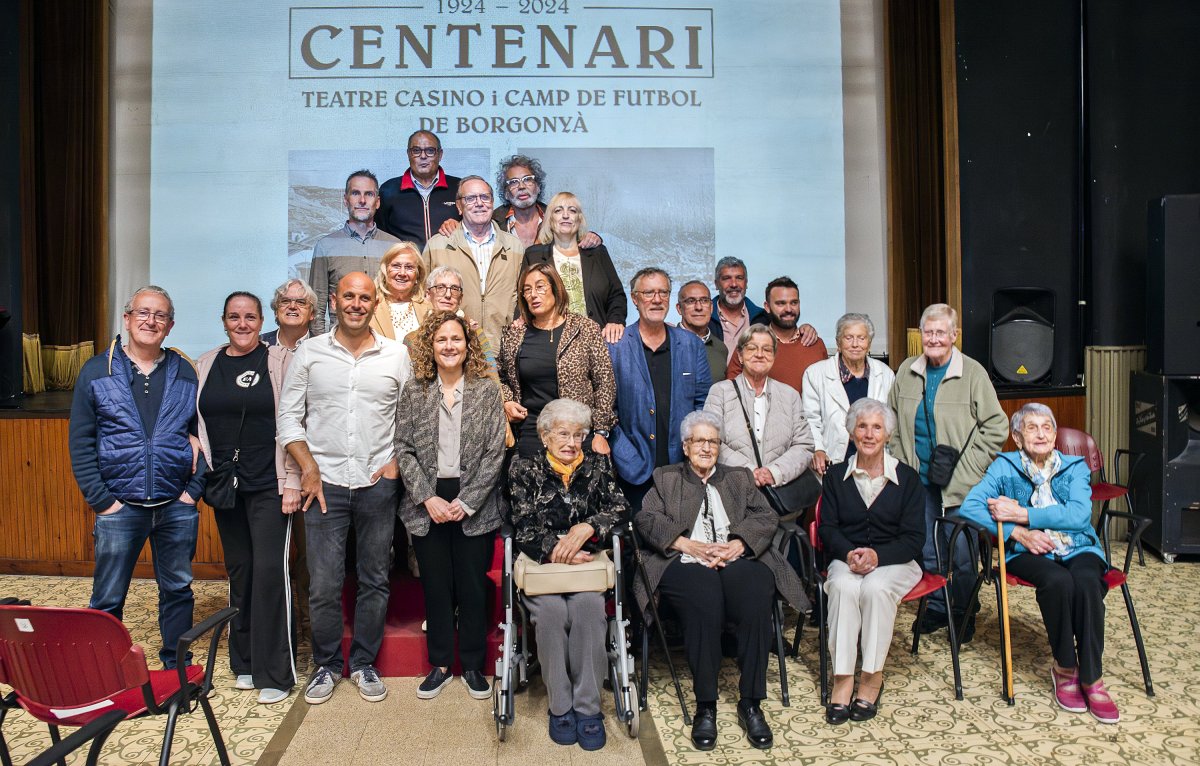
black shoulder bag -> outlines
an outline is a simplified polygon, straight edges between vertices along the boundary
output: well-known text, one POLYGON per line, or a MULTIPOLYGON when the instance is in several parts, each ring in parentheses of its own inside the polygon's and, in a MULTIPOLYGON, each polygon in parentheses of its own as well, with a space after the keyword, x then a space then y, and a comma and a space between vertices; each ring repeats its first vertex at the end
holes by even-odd
MULTIPOLYGON (((212 468, 205 473, 205 488, 203 494, 205 501, 214 508, 225 510, 234 508, 236 504, 238 485, 237 469, 240 452, 240 439, 246 411, 246 402, 249 392, 248 388, 243 390, 241 413, 232 458, 212 468)), ((260 374, 256 367, 255 374, 260 374)))
MULTIPOLYGON (((938 445, 934 437, 935 446, 931 452, 927 473, 927 479, 930 484, 939 488, 945 488, 951 481, 957 464, 963 455, 979 425, 977 420, 961 449, 957 451, 947 445, 938 445)), ((929 417, 929 404, 926 398, 926 388, 923 383, 922 400, 927 429, 932 438, 934 434, 929 417)))
MULTIPOLYGON (((792 516, 815 504, 821 492, 820 482, 811 471, 806 471, 792 481, 781 485, 763 485, 758 488, 765 496, 770 506, 781 516, 792 516)), ((734 384, 734 392, 741 408, 758 467, 763 468, 763 463, 753 426, 749 417, 735 379, 734 384)))

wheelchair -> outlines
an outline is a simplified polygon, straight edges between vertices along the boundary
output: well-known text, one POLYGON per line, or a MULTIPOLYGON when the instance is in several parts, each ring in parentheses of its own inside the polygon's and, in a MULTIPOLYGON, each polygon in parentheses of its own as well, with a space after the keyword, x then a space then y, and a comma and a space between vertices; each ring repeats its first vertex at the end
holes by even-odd
MULTIPOLYGON (((502 533, 504 540, 504 565, 501 582, 503 605, 503 621, 499 626, 502 635, 500 653, 496 661, 493 683, 493 713, 498 741, 506 741, 507 730, 515 723, 515 695, 528 685, 530 674, 538 668, 537 658, 530 650, 530 624, 527 611, 513 579, 514 548, 511 530, 506 528, 502 533)), ((640 713, 634 660, 631 652, 630 623, 626 606, 626 589, 621 552, 621 538, 614 528, 611 553, 615 568, 615 585, 608 593, 607 637, 608 681, 615 699, 616 718, 624 726, 629 737, 637 739, 640 726, 640 713)))

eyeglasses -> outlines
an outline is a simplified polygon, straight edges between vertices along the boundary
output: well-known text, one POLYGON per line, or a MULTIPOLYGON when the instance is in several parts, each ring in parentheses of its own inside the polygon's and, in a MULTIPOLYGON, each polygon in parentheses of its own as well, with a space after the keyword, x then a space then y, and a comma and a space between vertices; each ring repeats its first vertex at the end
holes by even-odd
POLYGON ((515 189, 523 185, 534 185, 536 181, 536 177, 533 175, 526 175, 524 176, 511 178, 506 180, 505 183, 506 187, 510 189, 515 189))
POLYGON ((527 297, 535 294, 541 296, 545 296, 550 290, 550 283, 542 281, 532 286, 525 286, 521 292, 522 296, 527 297))
POLYGON ((438 147, 417 147, 413 146, 408 148, 408 154, 414 158, 423 156, 431 158, 437 156, 442 150, 438 147))
POLYGON ((1034 435, 1040 433, 1047 434, 1051 434, 1055 433, 1056 429, 1054 425, 1050 423, 1044 423, 1040 425, 1032 423, 1022 425, 1021 430, 1023 434, 1034 435))
POLYGON ((694 297, 690 298, 684 298, 679 300, 680 304, 686 308, 690 308, 698 305, 711 303, 710 299, 701 297, 694 297))
POLYGON ((587 435, 587 431, 580 431, 570 432, 563 429, 556 429, 549 432, 549 434, 560 441, 570 441, 579 443, 583 443, 587 435))
POLYGON ((721 443, 721 439, 688 438, 687 442, 696 446, 696 447, 703 448, 718 449, 721 443))
POLYGON ((760 352, 769 355, 773 355, 775 352, 775 348, 770 345, 760 345, 751 343, 747 343, 742 349, 743 354, 750 355, 760 352))
POLYGON ((491 194, 474 194, 461 196, 457 198, 465 204, 470 205, 478 203, 490 203, 493 198, 491 194))
POLYGON ((415 273, 418 271, 418 267, 414 264, 410 262, 396 260, 388 264, 387 270, 404 273, 415 273))
POLYGON ((656 289, 651 290, 644 290, 634 293, 646 299, 665 299, 670 297, 670 290, 656 289))
POLYGON ((950 337, 951 333, 943 330, 922 330, 922 336, 927 339, 938 340, 945 340, 950 337))
POLYGON ((157 323, 165 323, 173 319, 172 314, 160 311, 156 312, 144 308, 126 312, 127 315, 135 317, 138 321, 143 322, 149 321, 152 317, 157 323))
POLYGON ((277 304, 281 307, 304 307, 310 304, 309 303, 307 298, 285 298, 280 299, 277 304))
POLYGON ((433 294, 458 296, 463 294, 463 288, 456 285, 449 285, 437 284, 428 288, 428 291, 433 294))

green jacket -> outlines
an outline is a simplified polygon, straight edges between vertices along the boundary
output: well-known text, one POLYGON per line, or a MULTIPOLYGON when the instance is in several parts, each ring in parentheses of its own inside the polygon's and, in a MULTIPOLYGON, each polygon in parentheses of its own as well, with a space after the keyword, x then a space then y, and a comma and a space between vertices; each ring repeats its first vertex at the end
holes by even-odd
MULTIPOLYGON (((946 375, 938 388, 932 414, 938 442, 960 451, 977 422, 978 427, 957 465, 950 483, 942 490, 943 507, 955 507, 961 504, 966 495, 982 478, 1008 436, 1008 421, 985 369, 977 362, 954 348, 946 375)), ((887 401, 897 415, 898 422, 889 444, 892 455, 919 472, 920 466, 916 451, 915 424, 917 409, 924 394, 927 357, 920 355, 907 359, 901 364, 887 401)))

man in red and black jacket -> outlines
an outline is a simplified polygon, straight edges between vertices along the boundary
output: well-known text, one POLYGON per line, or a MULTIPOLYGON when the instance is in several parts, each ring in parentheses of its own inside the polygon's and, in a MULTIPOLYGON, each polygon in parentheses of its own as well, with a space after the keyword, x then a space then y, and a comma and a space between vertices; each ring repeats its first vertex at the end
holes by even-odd
POLYGON ((403 175, 388 180, 380 188, 380 207, 376 217, 377 226, 401 240, 414 242, 421 250, 446 219, 460 219, 456 204, 459 178, 447 175, 439 166, 443 154, 439 138, 429 131, 417 131, 410 136, 406 145, 410 168, 403 175))

